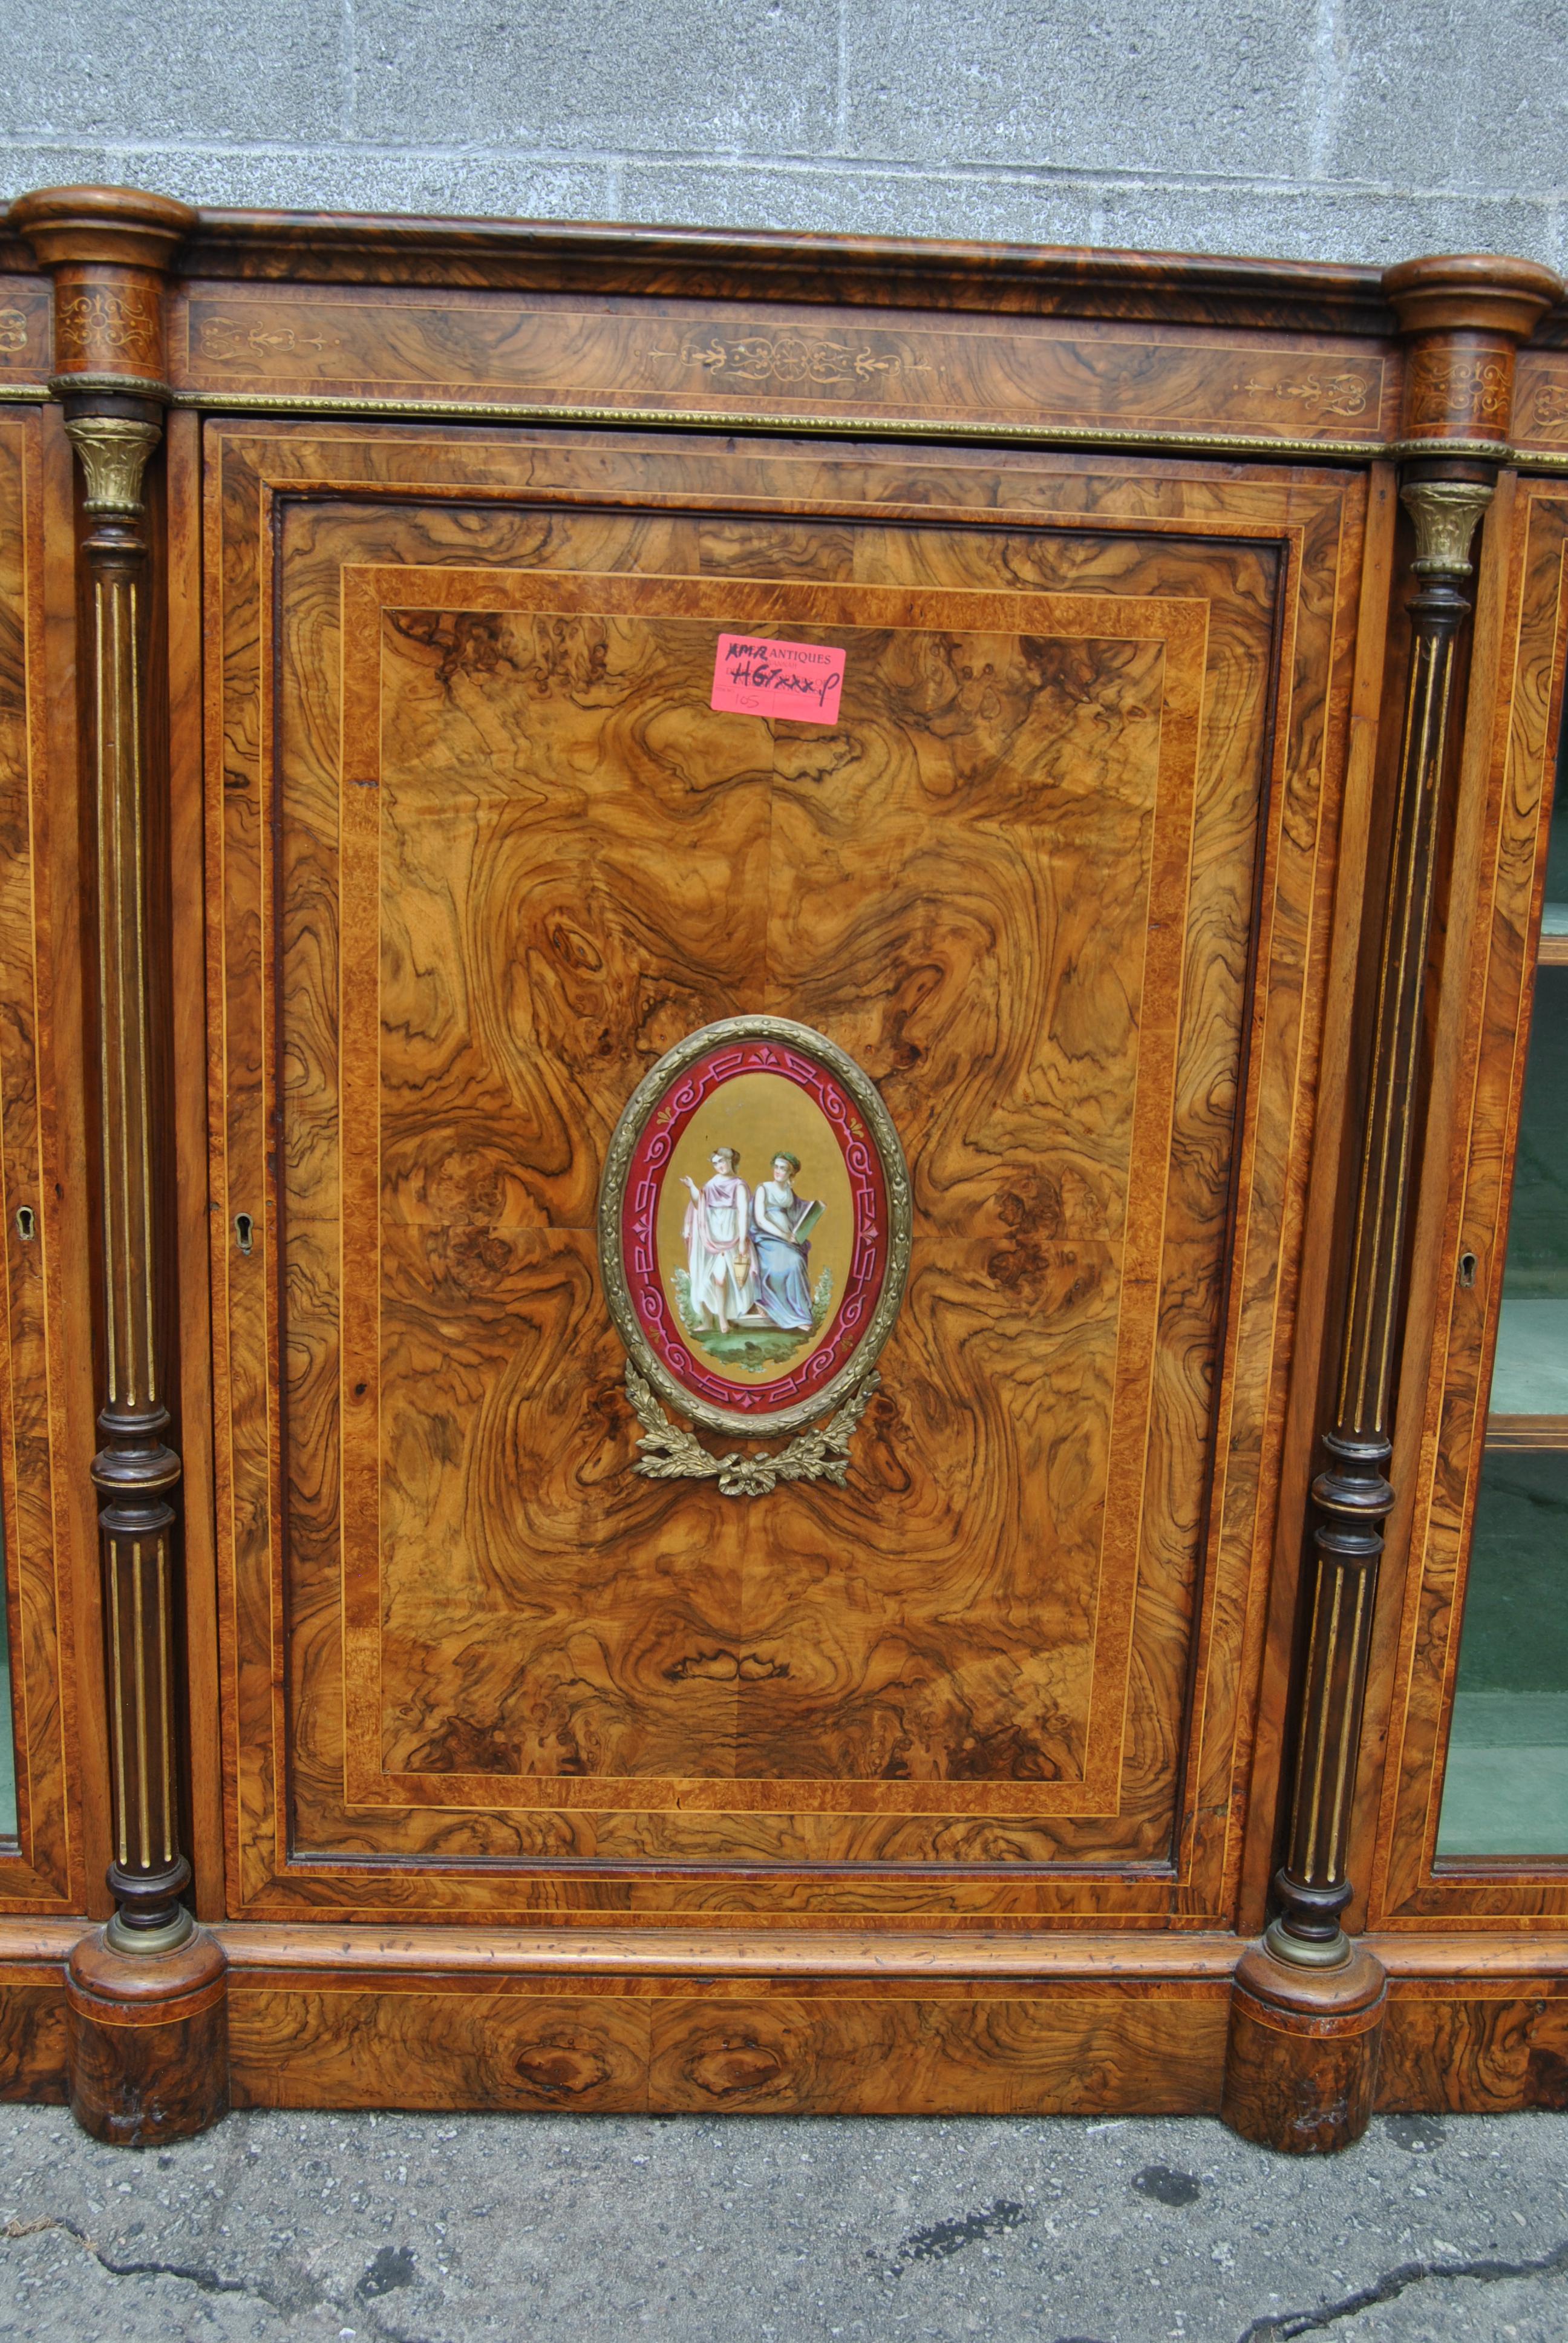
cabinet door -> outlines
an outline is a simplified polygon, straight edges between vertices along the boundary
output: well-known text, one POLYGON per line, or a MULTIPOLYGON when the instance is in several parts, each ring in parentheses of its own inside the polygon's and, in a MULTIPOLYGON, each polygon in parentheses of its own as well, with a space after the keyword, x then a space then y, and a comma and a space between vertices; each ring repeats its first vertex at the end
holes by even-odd
POLYGON ((1553 786, 1561 726, 1568 504, 1562 484, 1536 480, 1503 489, 1478 617, 1471 740, 1454 856, 1454 888, 1402 1413, 1405 1478, 1412 1494, 1406 1602, 1398 1638, 1388 1771, 1371 1917, 1378 1924, 1515 1927, 1524 1916, 1568 1915, 1568 791, 1553 786))
POLYGON ((1361 478, 1000 454, 576 433, 231 424, 208 427, 210 832, 216 1341, 231 1908, 247 1914, 1082 1917, 1215 1924, 1232 1911, 1287 1373, 1366 488, 1361 478), (595 1192, 617 1115, 660 1052, 711 1020, 758 1011, 829 1035, 878 1084, 910 1163, 915 1225, 910 1284, 844 1487, 801 1483, 752 1501, 636 1474, 636 1423, 595 1262, 595 1192), (718 636, 763 630, 846 653, 835 724, 778 723, 710 706, 718 636))
POLYGON ((63 1356, 63 1260, 85 1222, 78 1148, 64 1171, 56 1141, 57 1053, 71 1064, 71 991, 54 985, 55 954, 69 934, 69 915, 51 925, 50 822, 70 888, 75 880, 75 776, 47 769, 45 716, 43 514, 46 469, 53 456, 56 490, 65 467, 65 500, 58 517, 69 531, 69 450, 55 425, 37 413, 0 409, 0 1910, 81 1911, 86 1892, 82 1836, 83 1775, 75 1739, 72 1561, 93 1558, 68 1506, 66 1417, 72 1380, 88 1401, 75 1421, 90 1457, 90 1337, 79 1286, 74 1361, 63 1356), (52 1002, 61 1013, 51 1033, 46 1012, 52 1002))

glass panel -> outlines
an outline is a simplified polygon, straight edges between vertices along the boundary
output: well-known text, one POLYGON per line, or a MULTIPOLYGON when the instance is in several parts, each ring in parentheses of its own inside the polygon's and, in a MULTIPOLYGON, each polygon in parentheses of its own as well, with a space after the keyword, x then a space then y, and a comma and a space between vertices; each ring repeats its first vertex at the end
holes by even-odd
POLYGON ((5 1600, 3 1531, 0 1531, 0 1840, 15 1839, 17 1829, 12 1690, 5 1600))
POLYGON ((1502 1303, 1439 1837, 1441 1855, 1540 1856, 1568 1854, 1568 799, 1561 764, 1549 845, 1546 902, 1523 1097, 1502 1303))
POLYGON ((1561 785, 1562 759, 1560 756, 1558 788, 1552 815, 1542 933, 1543 939, 1568 937, 1568 793, 1561 785))
POLYGON ((1442 1855, 1543 1855, 1568 1853, 1568 1449, 1510 1450, 1489 1444, 1483 1463, 1439 1840, 1442 1855))

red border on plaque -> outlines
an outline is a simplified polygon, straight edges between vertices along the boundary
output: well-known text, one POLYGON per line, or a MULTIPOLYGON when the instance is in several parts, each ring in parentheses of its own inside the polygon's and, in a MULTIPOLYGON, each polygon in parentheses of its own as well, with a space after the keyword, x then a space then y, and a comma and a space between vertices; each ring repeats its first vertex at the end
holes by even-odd
POLYGON ((633 1310, 648 1342, 668 1373, 692 1395, 716 1406, 760 1416, 806 1401, 849 1361, 874 1311, 888 1271, 889 1220, 883 1167, 856 1103, 833 1074, 802 1049, 759 1039, 722 1045, 708 1052, 674 1081, 648 1111, 628 1164, 620 1235, 622 1259, 633 1310), (705 1100, 737 1076, 766 1072, 791 1081, 815 1099, 838 1141, 849 1178, 854 1217, 850 1262, 844 1292, 826 1339, 799 1367, 766 1383, 735 1383, 696 1360, 665 1295, 658 1261, 657 1219, 664 1175, 687 1124, 705 1100))

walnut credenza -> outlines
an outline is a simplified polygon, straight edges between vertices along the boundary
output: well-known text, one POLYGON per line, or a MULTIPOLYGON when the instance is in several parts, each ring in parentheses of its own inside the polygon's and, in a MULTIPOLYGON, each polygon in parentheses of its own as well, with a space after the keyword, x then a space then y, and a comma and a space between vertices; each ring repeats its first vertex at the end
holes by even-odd
POLYGON ((1535 957, 1563 680, 1568 498, 1568 313, 1550 271, 1500 258, 1421 259, 1389 271, 1060 251, 212 212, 95 187, 23 197, 0 244, 0 1159, 5 1254, 0 1421, 17 1800, 0 1858, 0 2090, 70 2103, 101 2137, 146 2143, 247 2105, 777 2111, 1211 2111, 1282 2147, 1334 2147, 1385 2108, 1568 2104, 1568 1875, 1560 1860, 1440 1854, 1436 1839, 1535 957), (618 1116, 663 1051, 740 1018, 798 1020, 865 1070, 908 1161, 908 1286, 839 1472, 747 1493, 633 1469, 650 1453, 595 1252, 598 1185, 618 1116), (725 632, 845 654, 833 723, 725 712, 712 678, 725 632))

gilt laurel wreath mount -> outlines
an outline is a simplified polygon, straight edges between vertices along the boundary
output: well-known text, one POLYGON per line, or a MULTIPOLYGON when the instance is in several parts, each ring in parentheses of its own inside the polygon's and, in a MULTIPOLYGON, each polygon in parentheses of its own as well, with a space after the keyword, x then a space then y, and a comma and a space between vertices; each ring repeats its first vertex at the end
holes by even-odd
MULTIPOLYGON (((852 1436, 879 1381, 875 1365, 896 1320, 909 1271, 912 1212, 909 1172, 893 1121, 869 1076, 829 1037, 786 1018, 754 1015, 724 1020, 692 1032, 657 1062, 628 1101, 612 1136, 598 1192, 598 1241, 603 1293, 627 1353, 626 1393, 640 1427, 635 1471, 653 1480, 712 1479, 726 1496, 758 1497, 790 1482, 846 1483, 852 1436), (704 1342, 672 1249, 673 1212, 663 1203, 667 1181, 685 1188, 698 1152, 725 1133, 724 1097, 729 1084, 759 1074, 774 1078, 765 1094, 785 1107, 776 1149, 789 1153, 789 1122, 817 1133, 817 1164, 831 1161, 836 1199, 824 1206, 843 1281, 776 1377, 735 1381, 704 1342), (698 1432, 753 1443, 783 1439, 781 1448, 713 1451, 698 1432), (676 1153, 689 1133, 679 1176, 676 1153)), ((749 1145, 749 1172, 769 1160, 768 1146, 749 1145)))

